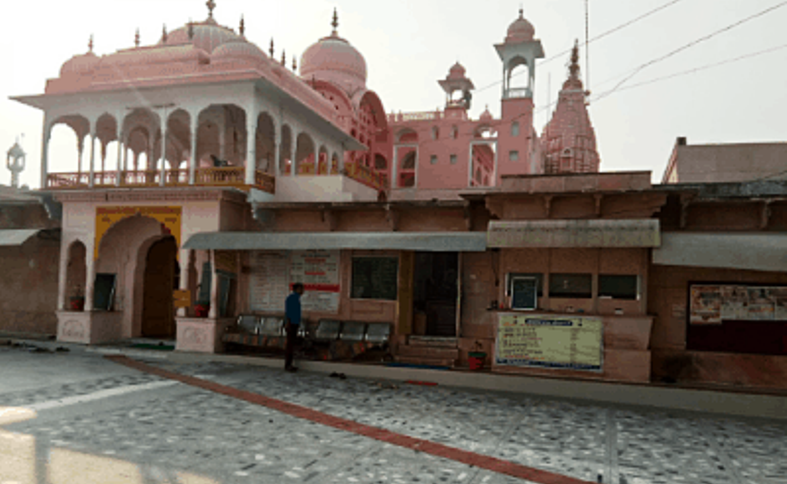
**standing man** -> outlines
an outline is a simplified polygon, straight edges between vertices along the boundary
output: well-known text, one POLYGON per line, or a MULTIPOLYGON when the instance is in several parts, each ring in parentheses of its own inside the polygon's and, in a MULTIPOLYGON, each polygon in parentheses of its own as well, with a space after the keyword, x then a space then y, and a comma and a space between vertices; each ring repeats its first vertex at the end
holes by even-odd
POLYGON ((293 291, 287 298, 285 302, 286 338, 285 361, 285 370, 289 372, 296 372, 297 368, 293 366, 294 347, 297 335, 301 322, 301 305, 300 298, 304 291, 304 287, 302 283, 295 283, 293 286, 293 291))

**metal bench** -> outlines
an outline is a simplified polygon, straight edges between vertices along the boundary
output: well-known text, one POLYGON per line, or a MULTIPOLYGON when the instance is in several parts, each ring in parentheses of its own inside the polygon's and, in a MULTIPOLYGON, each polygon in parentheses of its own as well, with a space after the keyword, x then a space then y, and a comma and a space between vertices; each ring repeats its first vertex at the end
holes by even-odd
POLYGON ((366 334, 366 323, 345 321, 342 324, 341 330, 338 338, 343 341, 354 342, 363 342, 366 334))
POLYGON ((369 323, 366 331, 365 340, 368 343, 376 345, 382 345, 388 342, 391 330, 391 325, 387 323, 369 323))
POLYGON ((262 318, 262 322, 260 326, 260 330, 259 334, 267 336, 275 337, 279 337, 283 336, 284 330, 283 328, 284 324, 284 318, 276 317, 266 317, 262 318))
POLYGON ((319 321, 313 337, 314 341, 334 341, 338 339, 340 334, 342 324, 341 321, 324 319, 319 321))
POLYGON ((238 317, 237 322, 238 329, 243 333, 254 334, 259 334, 260 326, 260 322, 258 317, 254 315, 247 314, 243 314, 238 317))

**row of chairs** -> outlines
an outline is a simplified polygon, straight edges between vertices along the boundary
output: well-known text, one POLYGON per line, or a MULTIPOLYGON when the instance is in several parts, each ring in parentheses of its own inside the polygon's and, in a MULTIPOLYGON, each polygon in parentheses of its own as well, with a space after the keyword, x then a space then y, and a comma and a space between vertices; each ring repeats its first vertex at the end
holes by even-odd
MULTIPOLYGON (((376 345, 381 345, 387 343, 391 332, 391 326, 387 323, 370 323, 321 319, 317 324, 316 328, 310 329, 307 324, 300 324, 298 336, 318 342, 329 342, 339 340, 355 343, 364 342, 376 345)), ((254 315, 240 315, 237 322, 239 329, 244 332, 269 337, 285 337, 285 322, 283 317, 262 317, 254 315)))

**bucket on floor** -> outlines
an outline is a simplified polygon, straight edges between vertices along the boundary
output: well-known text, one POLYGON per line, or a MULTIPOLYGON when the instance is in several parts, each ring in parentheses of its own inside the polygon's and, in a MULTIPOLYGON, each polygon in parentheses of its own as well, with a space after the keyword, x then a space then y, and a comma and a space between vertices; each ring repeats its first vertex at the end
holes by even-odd
POLYGON ((486 353, 482 352, 469 352, 469 356, 468 360, 470 369, 475 371, 483 369, 486 357, 486 353))

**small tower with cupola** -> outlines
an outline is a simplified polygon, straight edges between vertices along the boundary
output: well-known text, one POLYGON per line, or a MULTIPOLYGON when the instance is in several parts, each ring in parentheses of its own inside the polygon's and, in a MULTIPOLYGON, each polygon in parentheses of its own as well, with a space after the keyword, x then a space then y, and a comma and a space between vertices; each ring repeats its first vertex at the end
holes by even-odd
POLYGON ((466 75, 466 69, 457 61, 450 69, 448 74, 444 80, 439 80, 438 82, 446 94, 446 103, 445 112, 447 117, 466 118, 466 113, 471 108, 472 94, 474 87, 472 82, 466 75))
POLYGON ((503 72, 501 111, 501 123, 499 133, 499 145, 500 155, 498 169, 498 178, 503 175, 528 174, 540 171, 534 152, 538 149, 538 139, 533 127, 533 94, 535 79, 536 60, 545 57, 541 41, 535 38, 535 27, 522 15, 524 10, 520 9, 519 16, 509 27, 504 42, 495 46, 502 63, 503 72))

